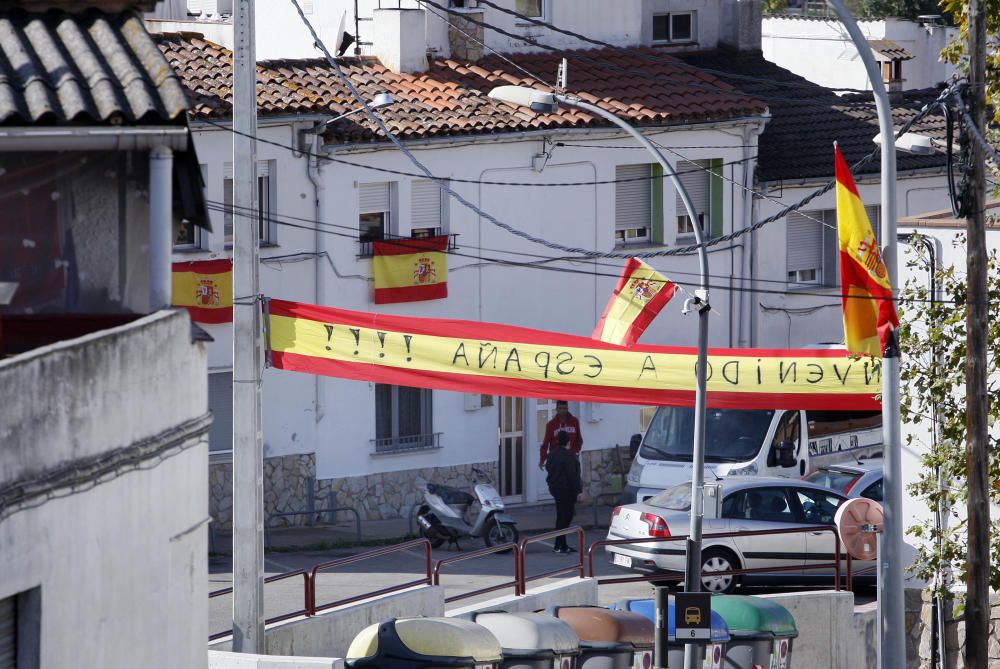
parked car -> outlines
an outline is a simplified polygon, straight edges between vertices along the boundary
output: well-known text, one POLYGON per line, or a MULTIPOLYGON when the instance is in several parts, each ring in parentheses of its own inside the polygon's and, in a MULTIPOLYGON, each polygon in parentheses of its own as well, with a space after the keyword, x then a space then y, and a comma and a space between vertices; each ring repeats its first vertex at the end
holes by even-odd
MULTIPOLYGON (((833 525, 836 510, 848 497, 819 485, 795 479, 739 476, 719 480, 721 505, 706 504, 703 526, 703 534, 744 531, 781 530, 812 525, 833 525)), ((702 572, 779 567, 788 567, 787 571, 739 576, 702 576, 702 590, 715 593, 731 593, 741 582, 802 584, 832 579, 832 569, 805 569, 807 565, 835 561, 834 534, 816 531, 726 538, 703 537, 702 572)), ((607 539, 640 539, 650 537, 686 536, 689 532, 691 497, 691 484, 682 484, 667 489, 644 501, 614 508, 607 539)), ((626 570, 639 573, 685 572, 685 547, 683 541, 606 546, 613 564, 626 570)), ((873 562, 854 562, 854 571, 871 567, 873 562)))
POLYGON ((805 476, 803 480, 818 484, 838 492, 850 498, 865 497, 881 503, 883 499, 883 459, 872 459, 849 463, 825 465, 805 476))

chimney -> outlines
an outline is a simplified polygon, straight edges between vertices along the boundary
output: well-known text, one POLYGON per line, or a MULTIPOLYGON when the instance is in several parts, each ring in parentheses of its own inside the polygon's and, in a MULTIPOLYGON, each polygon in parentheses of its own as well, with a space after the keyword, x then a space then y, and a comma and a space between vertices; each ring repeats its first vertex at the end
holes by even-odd
POLYGON ((449 26, 448 37, 451 58, 474 62, 479 60, 483 57, 484 29, 482 24, 485 14, 480 10, 467 10, 460 12, 449 13, 449 26), (479 21, 478 25, 472 21, 479 21), (466 20, 466 16, 472 20, 466 20))
POLYGON ((428 69, 426 54, 427 49, 425 15, 423 9, 380 8, 374 10, 373 29, 373 53, 387 69, 397 73, 423 72, 428 69))
POLYGON ((722 24, 720 34, 720 42, 741 51, 761 51, 762 0, 726 0, 722 7, 722 24))

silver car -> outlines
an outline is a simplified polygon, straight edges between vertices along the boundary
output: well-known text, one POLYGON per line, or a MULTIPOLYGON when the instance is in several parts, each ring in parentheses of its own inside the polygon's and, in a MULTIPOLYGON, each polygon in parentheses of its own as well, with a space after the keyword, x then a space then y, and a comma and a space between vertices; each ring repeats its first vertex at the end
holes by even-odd
POLYGON ((821 485, 838 492, 850 498, 865 497, 881 503, 883 499, 883 459, 869 459, 855 462, 823 465, 803 478, 803 480, 821 485))
MULTIPOLYGON (((742 581, 800 584, 832 579, 832 570, 804 568, 808 565, 835 561, 834 534, 826 531, 809 532, 724 538, 704 538, 702 552, 702 590, 719 593, 731 592, 742 581), (706 572, 788 566, 788 571, 742 576, 710 576, 706 572)), ((721 502, 719 514, 707 503, 703 526, 704 534, 785 529, 814 525, 833 525, 836 510, 846 497, 825 487, 794 479, 738 476, 721 480, 721 502)), ((643 502, 618 507, 614 510, 607 539, 640 539, 650 537, 687 536, 689 532, 691 485, 686 483, 668 489, 643 502)), ((641 573, 685 572, 685 541, 606 546, 613 564, 630 571, 641 573)), ((873 562, 855 562, 853 572, 872 566, 873 562)))

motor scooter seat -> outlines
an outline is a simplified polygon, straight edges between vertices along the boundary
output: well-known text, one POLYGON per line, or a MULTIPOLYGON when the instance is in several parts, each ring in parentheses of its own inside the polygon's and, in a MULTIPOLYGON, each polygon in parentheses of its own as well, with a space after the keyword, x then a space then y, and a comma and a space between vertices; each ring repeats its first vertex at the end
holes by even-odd
POLYGON ((438 496, 447 504, 453 504, 457 505, 461 504, 468 505, 472 503, 475 498, 467 492, 451 487, 438 484, 428 484, 427 489, 430 493, 438 496))

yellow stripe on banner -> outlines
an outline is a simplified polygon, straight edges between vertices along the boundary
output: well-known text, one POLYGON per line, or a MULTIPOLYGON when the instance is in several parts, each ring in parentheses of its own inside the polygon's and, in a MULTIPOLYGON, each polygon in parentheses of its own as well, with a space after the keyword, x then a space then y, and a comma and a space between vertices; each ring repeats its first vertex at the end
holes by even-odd
POLYGON ((373 271, 376 289, 432 285, 447 281, 446 253, 435 251, 398 255, 377 255, 373 257, 373 271))
MULTIPOLYGON (((269 323, 272 350, 345 362, 356 362, 418 371, 476 375, 519 380, 650 389, 695 390, 695 353, 651 353, 640 351, 595 349, 481 340, 429 335, 416 335, 390 330, 380 330, 271 314, 269 323)), ((802 355, 777 357, 709 355, 708 391, 807 394, 876 394, 882 389, 880 360, 814 357, 804 350, 802 355)))
POLYGON ((225 308, 232 307, 232 271, 216 274, 201 274, 194 272, 172 272, 172 302, 174 306, 209 308, 225 308))
POLYGON ((665 287, 666 281, 663 275, 643 262, 629 277, 628 281, 620 293, 615 297, 614 302, 606 317, 600 338, 604 342, 621 343, 626 333, 649 301, 665 287), (646 302, 639 302, 632 291, 633 281, 649 281, 650 294, 646 302))

